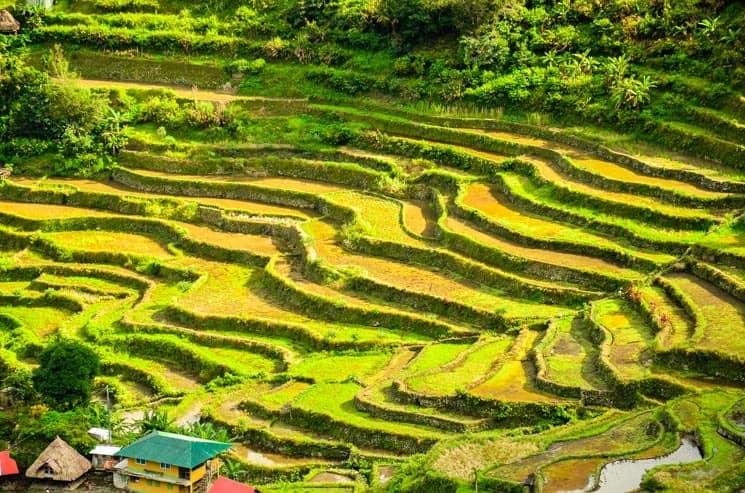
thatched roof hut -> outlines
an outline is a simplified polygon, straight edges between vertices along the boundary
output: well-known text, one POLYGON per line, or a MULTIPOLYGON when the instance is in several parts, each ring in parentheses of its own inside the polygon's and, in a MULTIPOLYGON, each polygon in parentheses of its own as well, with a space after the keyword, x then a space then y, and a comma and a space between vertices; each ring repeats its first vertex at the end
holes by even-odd
POLYGON ((91 463, 58 436, 42 453, 26 471, 26 476, 30 478, 41 479, 49 479, 57 481, 73 481, 79 478, 91 469, 91 463))
POLYGON ((14 33, 18 32, 20 28, 20 24, 12 15, 8 10, 2 9, 4 10, 0 10, 0 32, 9 33, 14 33))

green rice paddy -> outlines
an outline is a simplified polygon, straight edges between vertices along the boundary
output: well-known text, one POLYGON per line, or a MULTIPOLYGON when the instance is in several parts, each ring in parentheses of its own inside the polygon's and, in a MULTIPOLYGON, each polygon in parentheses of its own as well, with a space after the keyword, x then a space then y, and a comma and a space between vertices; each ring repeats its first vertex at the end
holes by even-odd
MULTIPOLYGON (((79 339, 100 353, 105 371, 96 384, 111 387, 120 415, 166 399, 173 419, 198 415, 236 432, 238 456, 270 471, 298 468, 288 486, 268 480, 262 491, 321 491, 308 485, 366 464, 399 469, 416 454, 427 469, 470 492, 476 476, 480 491, 515 491, 532 474, 548 492, 583 488, 602 465, 620 458, 656 457, 673 451, 682 433, 695 435, 707 459, 699 464, 658 468, 647 475, 668 491, 715 491, 742 468, 745 449, 716 430, 717 413, 742 398, 745 318, 743 229, 736 225, 738 195, 705 189, 690 180, 662 178, 547 138, 464 128, 447 134, 457 144, 407 136, 408 148, 365 148, 364 144, 293 150, 314 156, 295 160, 266 151, 241 172, 219 168, 240 144, 173 132, 176 150, 159 159, 157 149, 136 149, 150 160, 142 167, 131 154, 112 171, 86 180, 13 174, 0 189, 0 357, 8 366, 33 367, 38 350, 58 333, 79 339), (535 174, 503 166, 508 157, 470 144, 469 135, 525 145, 518 158, 535 167, 535 174), (488 176, 457 164, 413 157, 418 145, 479 159, 488 176), (532 148, 548 149, 571 161, 575 171, 533 154, 532 148), (367 187, 350 185, 366 172, 377 179, 367 187), (182 149, 210 148, 203 162, 182 149), (187 161, 189 170, 173 169, 179 158, 187 161)), ((693 169, 692 161, 646 154, 638 156, 668 169, 693 169)), ((162 143, 151 124, 133 128, 139 147, 162 143)), ((255 123, 285 130, 298 126, 306 114, 255 123)), ((253 144, 284 144, 284 138, 261 127, 253 144)), ((368 480, 355 477, 349 489, 333 486, 322 491, 366 491, 368 480)), ((360 110, 314 105, 317 114, 335 108, 354 121, 360 110)), ((405 118, 381 113, 377 116, 401 123, 405 118)), ((356 121, 363 131, 380 130, 356 121)))

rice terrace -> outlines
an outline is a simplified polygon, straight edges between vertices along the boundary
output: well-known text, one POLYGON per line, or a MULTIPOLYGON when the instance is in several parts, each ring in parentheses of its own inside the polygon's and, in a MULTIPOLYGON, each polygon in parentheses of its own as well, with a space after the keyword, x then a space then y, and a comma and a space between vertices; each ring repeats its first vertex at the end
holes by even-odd
MULTIPOLYGON (((280 0, 58 0, 0 1, 0 451, 7 451, 21 470, 15 476, 0 468, 0 492, 88 485, 112 492, 110 472, 89 473, 77 482, 41 481, 27 472, 51 442, 86 455, 96 444, 127 446, 154 430, 233 444, 220 458, 219 475, 266 492, 404 492, 745 491, 745 3, 714 0, 280 0), (96 441, 89 429, 111 431, 111 437, 96 441)), ((128 491, 167 491, 161 471, 129 482, 128 491)), ((216 477, 209 476, 179 491, 208 491, 216 477)))

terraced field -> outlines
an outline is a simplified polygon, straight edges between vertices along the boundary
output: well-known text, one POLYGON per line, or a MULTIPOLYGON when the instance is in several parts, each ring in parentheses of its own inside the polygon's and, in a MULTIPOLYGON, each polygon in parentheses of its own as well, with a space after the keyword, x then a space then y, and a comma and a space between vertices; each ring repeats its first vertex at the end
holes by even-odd
MULTIPOLYGON (((91 180, 12 175, 0 187, 0 358, 4 367, 33 368, 38 350, 58 332, 83 341, 101 355, 105 372, 100 381, 114 389, 121 414, 170 397, 169 411, 176 420, 198 416, 229 428, 240 442, 235 456, 256 483, 296 482, 299 491, 314 482, 351 480, 354 489, 395 476, 413 454, 423 453, 433 476, 469 488, 474 480, 490 491, 516 491, 531 477, 547 492, 582 488, 599 467, 620 457, 656 457, 677 449, 680 433, 695 434, 708 461, 654 471, 658 484, 680 491, 707 490, 738 468, 745 451, 731 435, 717 434, 716 413, 739 400, 745 380, 745 222, 742 218, 745 184, 690 160, 598 152, 558 142, 537 127, 520 133, 496 120, 445 126, 379 113, 371 120, 352 108, 306 104, 306 112, 344 117, 360 126, 354 143, 334 149, 293 149, 303 158, 287 157, 287 147, 242 161, 235 143, 181 141, 179 152, 137 141, 137 149, 125 150, 114 170, 91 180), (185 159, 183 150, 209 145, 210 156, 185 159), (722 187, 702 186, 696 175, 715 176, 722 187), (372 466, 367 477, 356 472, 362 463, 372 466)), ((190 97, 211 100, 210 93, 193 93, 190 97)), ((239 104, 236 95, 221 102, 239 104)))

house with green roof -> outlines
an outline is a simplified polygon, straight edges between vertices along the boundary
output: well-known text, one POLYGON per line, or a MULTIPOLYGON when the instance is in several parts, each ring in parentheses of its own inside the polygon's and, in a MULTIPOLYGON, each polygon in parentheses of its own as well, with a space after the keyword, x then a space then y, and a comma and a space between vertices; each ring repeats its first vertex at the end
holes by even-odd
POLYGON ((116 454, 125 459, 116 466, 115 485, 132 492, 145 493, 169 492, 174 493, 192 493, 205 490, 217 474, 219 467, 217 456, 231 447, 230 443, 225 443, 159 431, 154 431, 122 449, 116 454))

